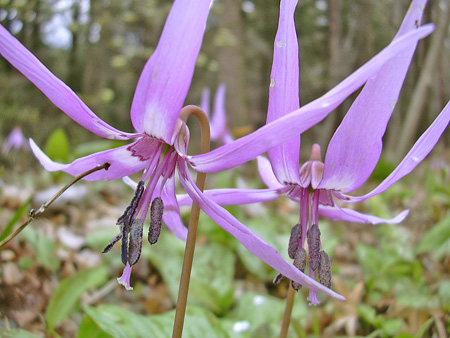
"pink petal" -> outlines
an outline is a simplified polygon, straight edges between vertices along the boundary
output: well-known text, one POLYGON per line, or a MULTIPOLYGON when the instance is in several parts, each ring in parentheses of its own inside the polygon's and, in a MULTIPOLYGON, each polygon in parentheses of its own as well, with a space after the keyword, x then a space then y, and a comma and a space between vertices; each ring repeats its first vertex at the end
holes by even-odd
POLYGON ((180 215, 180 211, 178 203, 175 196, 175 177, 171 176, 166 182, 163 188, 161 196, 163 200, 164 204, 164 211, 163 218, 164 222, 171 231, 181 240, 186 241, 187 235, 187 229, 182 220, 180 215))
POLYGON ((214 105, 214 109, 213 114, 211 120, 211 140, 218 141, 222 144, 227 144, 233 141, 233 138, 230 133, 227 127, 227 122, 225 104, 225 98, 226 88, 225 84, 220 84, 216 92, 214 105))
MULTIPOLYGON (((204 191, 203 194, 220 206, 237 205, 249 204, 254 203, 270 201, 280 197, 280 191, 277 189, 213 189, 204 191)), ((188 195, 184 194, 177 196, 178 204, 181 206, 188 206, 192 204, 192 198, 188 195)))
POLYGON ((39 89, 60 109, 76 122, 97 135, 109 139, 115 139, 124 140, 135 137, 135 135, 120 131, 112 127, 95 115, 77 96, 71 89, 55 76, 31 53, 0 24, 0 54, 24 75, 39 89))
POLYGON ((192 198, 201 208, 210 217, 221 227, 232 235, 242 243, 247 249, 266 263, 287 277, 309 288, 329 295, 338 299, 345 299, 341 296, 302 273, 290 263, 286 262, 278 252, 261 238, 246 227, 225 210, 198 190, 191 178, 184 160, 178 159, 181 183, 185 189, 192 198))
POLYGON ((172 145, 172 138, 176 122, 189 88, 191 82, 195 64, 201 45, 211 2, 211 0, 199 0, 195 1, 185 0, 175 0, 167 19, 157 47, 145 66, 138 83, 131 108, 131 119, 136 130, 163 140, 172 145))
POLYGON ((132 288, 130 284, 130 279, 131 275, 132 267, 127 263, 123 271, 123 273, 121 277, 119 278, 117 278, 119 284, 124 286, 127 291, 133 290, 133 286, 132 288))
POLYGON ((258 170, 261 177, 266 186, 272 189, 280 189, 284 187, 284 185, 280 184, 275 176, 273 172, 271 163, 270 162, 266 157, 262 156, 258 156, 257 159, 258 170))
POLYGON ((30 145, 34 154, 44 168, 49 171, 63 171, 75 176, 77 176, 89 170, 107 163, 111 164, 108 170, 101 170, 93 173, 85 177, 84 179, 89 181, 104 180, 112 180, 133 174, 143 169, 148 164, 147 161, 143 161, 139 156, 134 156, 130 150, 130 145, 125 146, 96 153, 76 160, 70 164, 61 164, 53 161, 45 155, 32 139, 30 139, 30 145))
POLYGON ((330 113, 352 93, 367 81, 371 77, 375 75, 379 69, 385 62, 415 41, 431 33, 434 25, 426 25, 401 37, 382 51, 338 85, 323 96, 291 113, 280 118, 266 125, 254 132, 231 143, 223 146, 205 154, 193 156, 181 155, 187 158, 192 167, 198 171, 207 172, 214 172, 233 168, 252 159, 273 147, 300 134, 319 122, 330 113))
MULTIPOLYGON (((403 51, 388 61, 380 70, 376 76, 368 81, 356 99, 329 143, 325 159, 324 176, 319 188, 338 190, 344 192, 350 192, 359 188, 368 178, 378 162, 382 148, 382 138, 396 103, 403 83, 417 44, 417 41, 411 41, 403 51)), ((394 40, 395 41, 411 31, 417 31, 416 26, 410 22, 420 23, 423 10, 417 10, 420 1, 414 1, 409 13, 402 25, 402 35, 398 35, 394 40)))
POLYGON ((343 195, 341 199, 346 202, 351 203, 356 203, 377 195, 383 192, 400 179, 410 173, 429 153, 434 147, 443 133, 446 129, 450 121, 450 102, 448 102, 444 109, 427 130, 426 130, 401 162, 391 174, 373 190, 364 196, 355 197, 346 195, 343 195))
MULTIPOLYGON (((275 38, 273 62, 269 88, 269 101, 267 117, 267 124, 299 108, 299 74, 298 45, 294 19, 294 14, 297 3, 297 0, 282 0, 280 7, 280 14, 278 30, 275 38)), ((269 150, 268 154, 275 175, 280 183, 286 184, 299 182, 299 163, 300 141, 300 132, 296 137, 291 138, 285 142, 269 150)))
POLYGON ((409 210, 405 210, 392 219, 385 219, 374 216, 361 213, 351 209, 344 208, 340 208, 337 206, 329 207, 331 206, 319 206, 319 214, 323 217, 327 218, 334 221, 342 221, 362 223, 378 224, 383 223, 388 223, 392 224, 401 223, 405 219, 409 212, 409 210))

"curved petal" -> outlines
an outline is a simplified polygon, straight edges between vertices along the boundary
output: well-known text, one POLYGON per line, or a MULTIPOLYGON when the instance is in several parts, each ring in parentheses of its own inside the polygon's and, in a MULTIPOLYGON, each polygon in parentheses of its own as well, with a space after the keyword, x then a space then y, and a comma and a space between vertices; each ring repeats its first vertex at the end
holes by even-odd
MULTIPOLYGON (((216 203, 221 206, 250 204, 254 203, 270 201, 280 197, 280 191, 277 189, 213 189, 204 191, 203 194, 216 203)), ((188 195, 184 194, 177 196, 178 204, 181 206, 187 206, 192 204, 192 198, 188 195)))
POLYGON ((199 0, 195 1, 185 0, 176 0, 172 6, 157 47, 155 51, 146 64, 138 82, 131 109, 131 117, 134 128, 139 131, 163 140, 167 143, 172 144, 172 138, 176 122, 189 88, 194 70, 195 64, 201 45, 211 2, 211 0, 199 0))
POLYGON ((181 240, 186 241, 187 237, 187 229, 183 222, 181 218, 179 206, 177 200, 175 196, 175 176, 173 175, 172 177, 168 178, 162 190, 161 197, 164 203, 164 209, 163 218, 164 222, 171 231, 181 240))
POLYGON ((136 137, 136 135, 123 132, 114 128, 103 121, 90 110, 77 96, 70 88, 54 75, 29 51, 0 24, 0 54, 35 85, 39 89, 60 109, 72 119, 85 128, 99 136, 109 139, 125 140, 136 137))
POLYGON ((128 176, 126 176, 122 178, 123 182, 127 185, 134 190, 136 190, 136 189, 138 185, 137 183, 128 176))
POLYGON ((405 210, 392 219, 385 219, 374 216, 361 213, 351 209, 345 208, 340 208, 337 206, 319 206, 319 215, 334 221, 342 221, 362 223, 378 224, 383 223, 388 223, 392 224, 401 223, 405 219, 409 212, 409 210, 405 210))
POLYGON ((284 187, 284 185, 280 184, 274 174, 272 168, 270 161, 265 157, 263 156, 258 156, 257 159, 258 170, 261 177, 261 178, 265 184, 265 185, 271 189, 280 189, 284 187))
POLYGON ((106 163, 110 164, 109 170, 101 170, 93 173, 85 177, 84 180, 92 181, 101 180, 112 180, 133 174, 145 168, 148 162, 141 157, 133 155, 133 153, 129 145, 96 153, 76 160, 70 164, 61 164, 53 161, 45 155, 32 139, 30 139, 30 145, 34 154, 44 168, 49 171, 63 171, 75 176, 77 176, 89 170, 106 163))
POLYGON ((228 130, 227 126, 227 122, 225 104, 225 100, 226 86, 222 82, 219 86, 216 92, 214 104, 214 109, 213 114, 211 120, 211 140, 215 140, 219 141, 223 144, 227 144, 233 141, 233 138, 228 130))
POLYGON ((189 174, 185 161, 180 158, 178 167, 180 171, 180 179, 183 186, 188 193, 207 215, 213 219, 218 225, 238 239, 247 249, 266 263, 285 276, 315 291, 322 292, 338 299, 345 299, 343 297, 312 279, 301 272, 291 264, 285 261, 281 255, 272 247, 256 234, 251 231, 236 219, 229 213, 205 195, 196 187, 189 174))
POLYGON ((337 196, 342 200, 349 203, 356 203, 377 195, 383 192, 396 182, 411 172, 430 152, 438 141, 442 134, 446 129, 450 121, 450 102, 448 102, 444 109, 427 130, 422 135, 405 157, 391 174, 373 190, 367 194, 362 196, 356 197, 345 195, 337 196))
MULTIPOLYGON (((280 13, 278 30, 275 38, 273 62, 270 80, 269 93, 269 100, 267 118, 267 124, 299 108, 299 75, 298 44, 294 20, 294 13, 298 0, 282 0, 280 6, 280 13)), ((268 155, 275 175, 280 183, 286 184, 293 183, 299 183, 299 165, 300 143, 300 133, 298 135, 269 150, 268 155)))
POLYGON ((208 88, 204 88, 202 91, 200 107, 205 113, 207 116, 209 120, 210 118, 209 110, 210 100, 210 89, 208 88))
POLYGON ((322 120, 350 95, 376 73, 385 62, 396 55, 411 43, 430 34, 434 27, 433 25, 426 25, 403 36, 387 47, 368 62, 323 96, 291 113, 280 118, 262 127, 256 131, 231 143, 216 149, 208 153, 194 156, 183 154, 179 155, 187 158, 192 166, 198 171, 207 172, 215 172, 233 168, 254 158, 271 148, 297 136, 322 120))
MULTIPOLYGON (((368 178, 378 162, 382 149, 382 139, 396 103, 417 44, 416 40, 411 42, 405 49, 386 63, 374 78, 369 79, 347 113, 341 124, 333 136, 328 147, 324 163, 324 176, 318 188, 337 190, 347 193, 358 189, 368 178)), ((410 21, 419 23, 424 10, 416 10, 420 1, 415 1, 401 27, 402 35, 417 29, 416 25, 410 25, 410 21)), ((402 36, 395 37, 394 41, 402 36)))

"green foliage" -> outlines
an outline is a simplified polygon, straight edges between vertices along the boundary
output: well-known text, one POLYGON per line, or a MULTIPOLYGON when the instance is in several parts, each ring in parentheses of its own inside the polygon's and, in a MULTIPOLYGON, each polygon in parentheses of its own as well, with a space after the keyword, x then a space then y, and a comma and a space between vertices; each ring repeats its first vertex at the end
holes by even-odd
MULTIPOLYGON (((223 314, 229 307, 233 299, 233 294, 234 258, 230 250, 218 244, 213 243, 203 246, 197 245, 191 276, 189 298, 192 303, 201 305, 218 314, 223 314)), ((165 236, 161 236, 157 245, 151 247, 143 250, 143 255, 148 258, 161 274, 168 288, 173 300, 175 301, 178 293, 179 282, 184 252, 184 242, 167 233, 165 236), (170 256, 170 260, 166 259, 170 256)))
POLYGON ((52 331, 68 316, 81 297, 84 292, 92 288, 102 284, 107 280, 108 269, 104 266, 79 271, 74 275, 61 281, 52 296, 47 307, 45 316, 49 331, 52 331))
POLYGON ((47 141, 45 146, 44 151, 51 160, 62 162, 68 162, 70 154, 70 147, 67 135, 62 128, 58 128, 51 134, 47 141))
POLYGON ((60 262, 59 258, 55 254, 56 248, 56 244, 54 240, 43 234, 36 231, 31 227, 29 226, 21 233, 32 246, 35 253, 37 259, 41 265, 47 269, 52 271, 56 271, 60 266, 60 262))
MULTIPOLYGON (((160 338, 170 337, 172 333, 172 327, 174 319, 174 310, 160 315, 145 316, 134 313, 122 307, 111 305, 102 305, 95 307, 89 306, 85 308, 86 315, 80 326, 78 337, 86 337, 86 333, 95 335, 90 337, 110 337, 121 338, 146 337, 151 333, 151 337, 160 338), (91 322, 97 324, 97 328, 104 332, 95 331, 91 322), (87 315, 92 321, 88 321, 87 315)), ((211 313, 201 308, 188 306, 186 311, 186 315, 183 336, 195 338, 200 337, 229 337, 219 320, 211 313)))
POLYGON ((419 243, 416 250, 418 254, 422 254, 428 252, 430 252, 435 259, 439 260, 450 255, 450 213, 438 223, 432 227, 427 231, 422 239, 419 243))
POLYGON ((39 336, 33 334, 25 330, 19 329, 14 329, 10 330, 0 327, 0 336, 4 338, 38 338, 39 336))
POLYGON ((14 226, 20 219, 22 215, 26 212, 29 205, 31 201, 32 197, 29 197, 17 210, 6 226, 3 230, 0 235, 0 241, 4 240, 12 231, 14 227, 14 226))

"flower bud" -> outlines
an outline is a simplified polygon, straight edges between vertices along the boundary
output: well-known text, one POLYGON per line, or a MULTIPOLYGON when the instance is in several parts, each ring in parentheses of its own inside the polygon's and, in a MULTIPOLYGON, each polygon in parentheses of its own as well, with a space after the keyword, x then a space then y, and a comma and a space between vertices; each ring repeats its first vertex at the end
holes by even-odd
POLYGON ((296 253, 298 248, 299 248, 302 240, 302 232, 300 224, 296 224, 292 229, 289 241, 288 250, 288 254, 291 259, 294 259, 296 253))
POLYGON ((161 231, 162 223, 162 218, 164 209, 164 205, 163 201, 160 197, 156 197, 152 202, 151 207, 151 215, 150 226, 148 234, 148 240, 151 244, 155 244, 157 241, 159 237, 161 231))

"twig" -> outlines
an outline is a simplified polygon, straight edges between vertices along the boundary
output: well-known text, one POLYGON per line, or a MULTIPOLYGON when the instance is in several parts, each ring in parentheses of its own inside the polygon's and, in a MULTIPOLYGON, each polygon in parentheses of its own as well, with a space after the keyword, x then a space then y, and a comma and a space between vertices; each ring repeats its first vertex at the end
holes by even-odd
POLYGON ((105 169, 106 171, 110 166, 109 162, 99 166, 98 166, 83 173, 77 176, 73 179, 66 185, 62 188, 49 200, 40 206, 40 208, 36 210, 32 208, 29 213, 29 218, 12 233, 8 236, 2 241, 0 243, 0 249, 8 243, 15 237, 28 225, 36 218, 42 214, 51 204, 69 188, 74 184, 80 180, 88 175, 97 171, 105 169))

